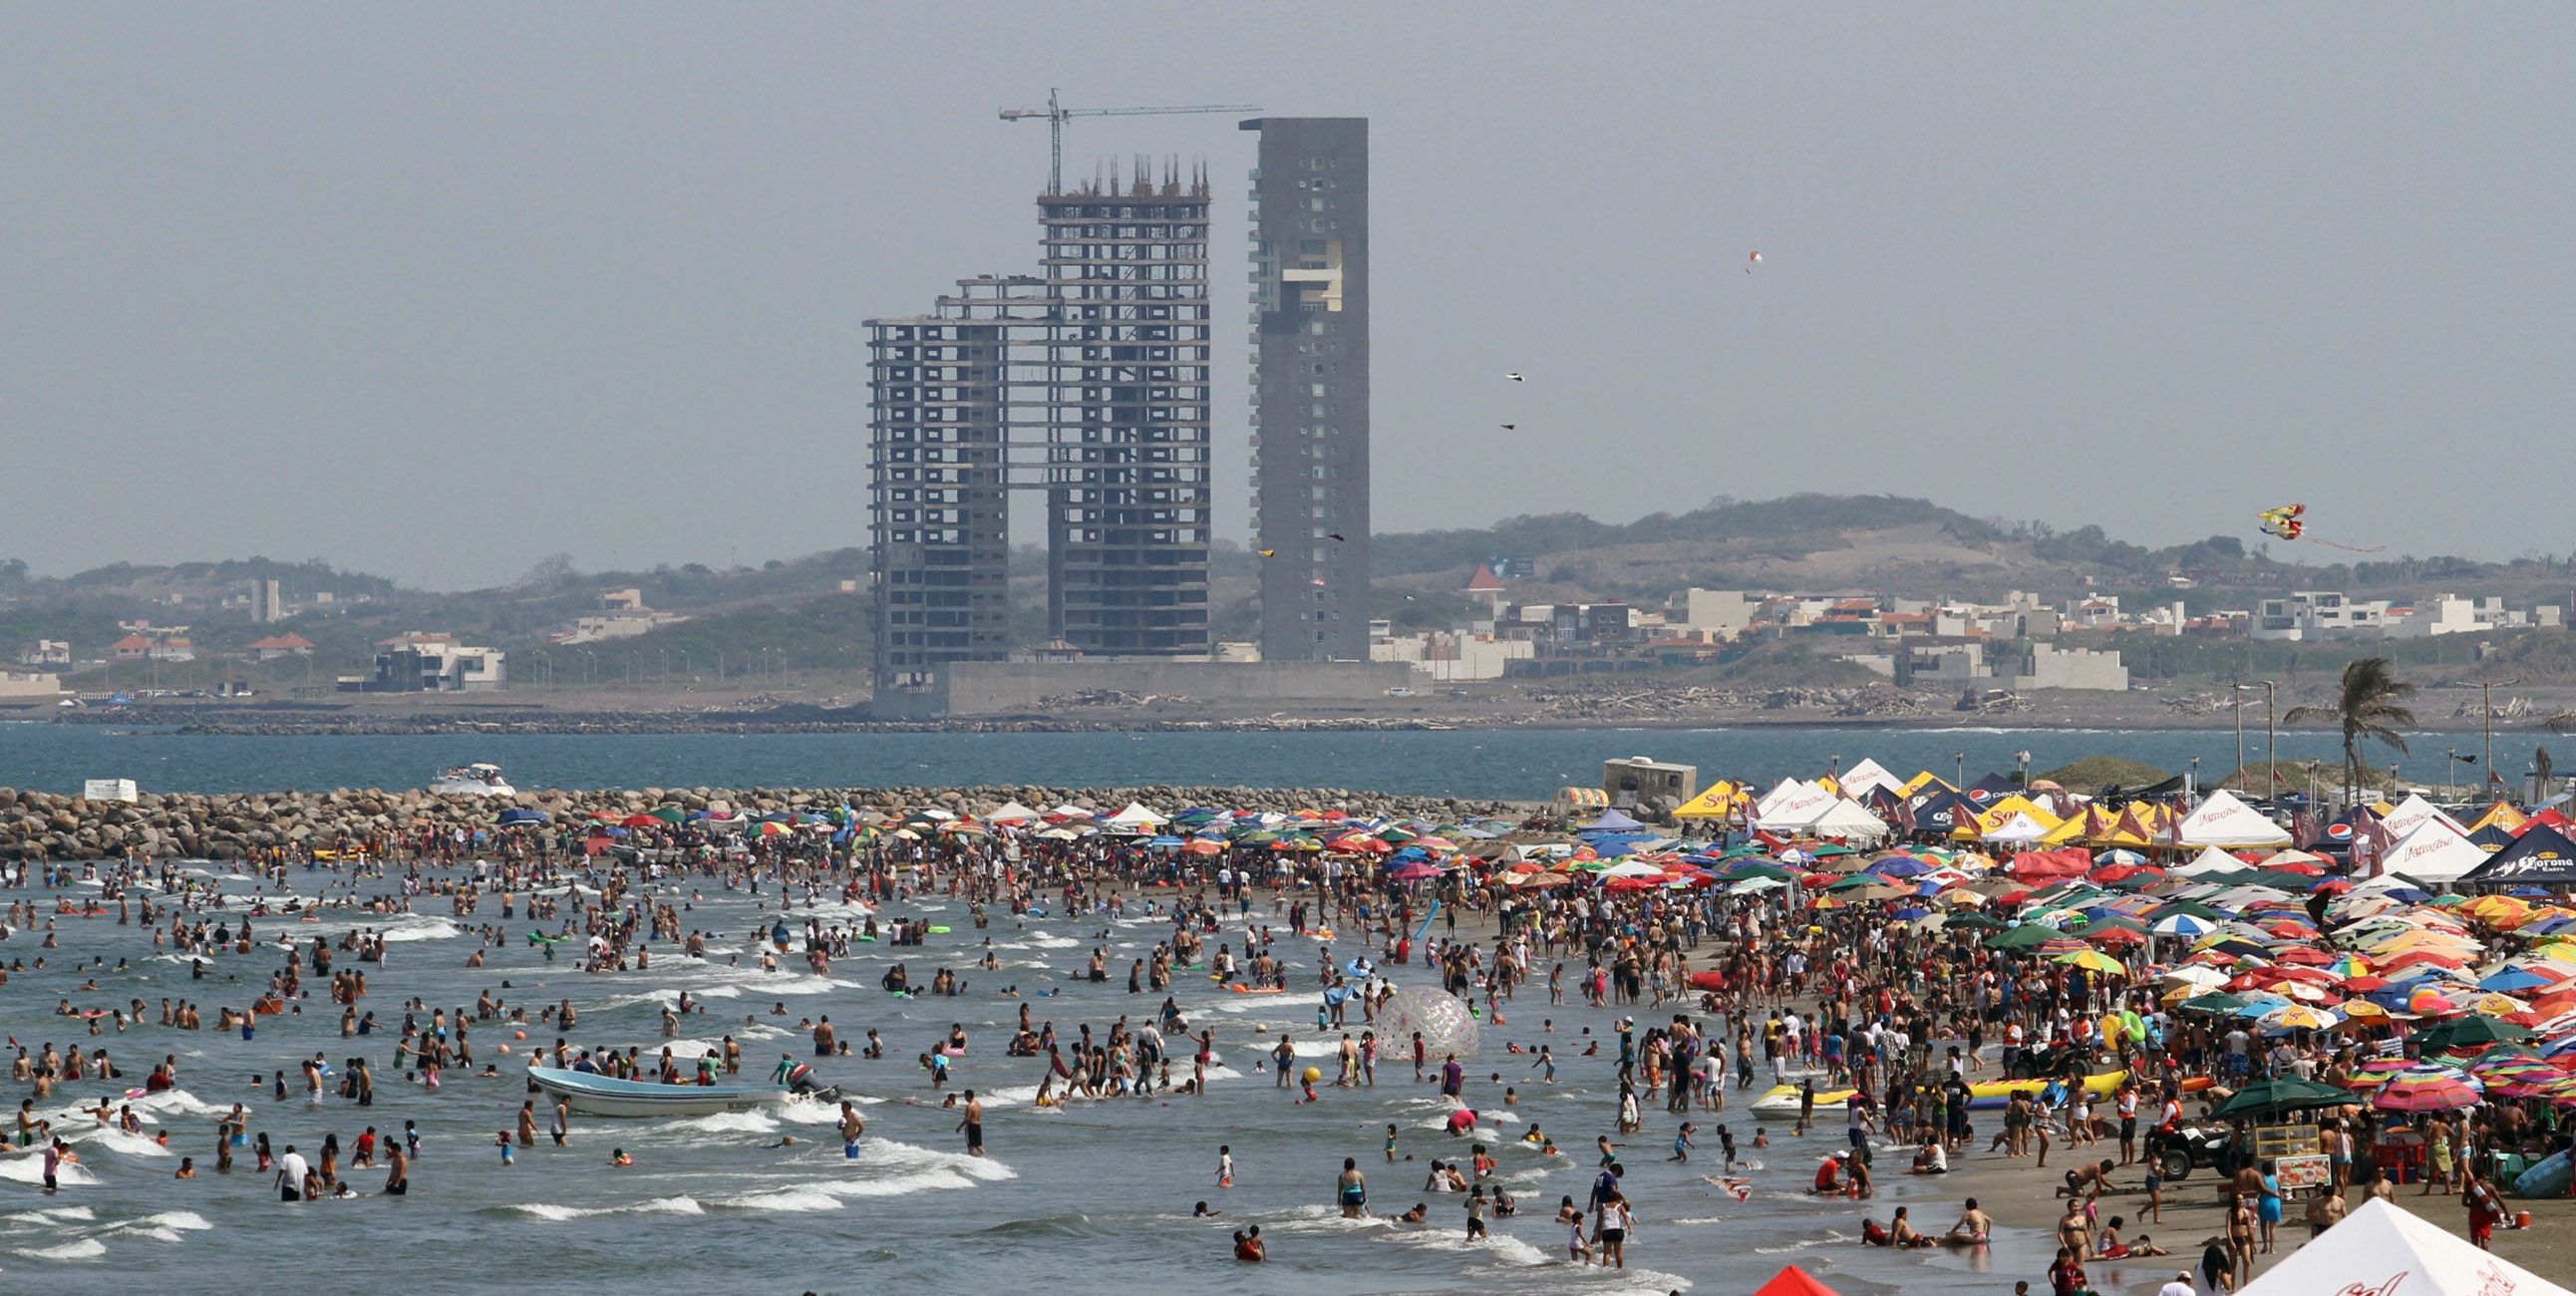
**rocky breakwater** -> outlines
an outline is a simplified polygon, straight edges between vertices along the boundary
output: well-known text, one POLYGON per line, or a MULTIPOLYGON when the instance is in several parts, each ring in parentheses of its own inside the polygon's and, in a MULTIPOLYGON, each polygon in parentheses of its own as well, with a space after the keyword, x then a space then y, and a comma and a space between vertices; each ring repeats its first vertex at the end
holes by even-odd
POLYGON ((926 808, 979 817, 1011 801, 1042 811, 1070 804, 1111 813, 1134 801, 1163 812, 1198 806, 1257 811, 1339 810, 1363 818, 1408 818, 1447 822, 1483 815, 1516 817, 1530 808, 1516 803, 1392 795, 1358 790, 1215 787, 1057 788, 1028 785, 961 788, 535 790, 508 797, 439 796, 423 791, 348 790, 230 794, 149 793, 130 803, 0 788, 0 859, 99 859, 135 854, 156 857, 238 859, 259 848, 317 849, 424 828, 489 828, 503 809, 524 808, 546 812, 556 823, 577 823, 593 815, 624 817, 668 805, 690 813, 757 814, 783 810, 829 811, 845 806, 868 818, 888 818, 926 808))

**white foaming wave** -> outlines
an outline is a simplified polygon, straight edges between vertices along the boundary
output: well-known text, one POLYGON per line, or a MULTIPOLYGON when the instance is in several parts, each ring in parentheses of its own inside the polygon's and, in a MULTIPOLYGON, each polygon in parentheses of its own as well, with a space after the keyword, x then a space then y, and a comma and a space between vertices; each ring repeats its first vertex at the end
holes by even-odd
POLYGON ((1711 1216, 1709 1217, 1699 1217, 1677 1218, 1666 1222, 1678 1226, 1701 1225, 1713 1225, 1729 1222, 1725 1217, 1711 1216))
POLYGON ((1390 1229, 1395 1226, 1391 1219, 1375 1216, 1353 1219, 1341 1217, 1338 1207, 1309 1204, 1291 1208, 1273 1220, 1264 1220, 1264 1227, 1271 1232, 1292 1234, 1365 1231, 1375 1229, 1390 1229))
POLYGON ((1442 1229, 1397 1232, 1379 1240, 1420 1250, 1450 1252, 1490 1259, 1503 1264, 1524 1267, 1545 1265, 1553 1262, 1550 1256, 1533 1245, 1507 1234, 1491 1233, 1485 1241, 1468 1242, 1462 1234, 1442 1229))
POLYGON ((147 1136, 129 1133, 113 1127, 100 1127, 91 1129, 67 1132, 63 1136, 67 1142, 95 1144, 124 1156, 168 1157, 174 1154, 167 1148, 147 1136))
MULTIPOLYGON (((34 1185, 43 1183, 42 1157, 34 1155, 0 1158, 0 1178, 34 1185)), ((83 1166, 75 1163, 60 1165, 57 1176, 58 1183, 65 1185, 96 1185, 100 1180, 83 1166)))
POLYGON ((782 1128, 778 1121, 758 1112, 726 1112, 672 1121, 662 1126, 660 1132, 669 1133, 697 1132, 717 1134, 742 1133, 775 1133, 782 1128))
POLYGON ((194 1212, 181 1210, 159 1213, 139 1218, 130 1224, 179 1231, 211 1231, 214 1226, 202 1216, 194 1212))
POLYGON ((90 1222, 96 1218, 91 1207, 80 1205, 67 1207, 45 1208, 30 1211, 13 1213, 4 1217, 7 1221, 35 1226, 50 1226, 68 1223, 90 1222))
POLYGON ((812 1212, 844 1209, 843 1201, 827 1192, 796 1188, 790 1188, 713 1200, 709 1204, 720 1209, 749 1211, 812 1212))
POLYGON ((1830 1228, 1821 1237, 1804 1239, 1783 1246, 1750 1248, 1756 1254, 1790 1254, 1817 1247, 1854 1242, 1858 1240, 1855 1236, 1842 1234, 1830 1228))
MULTIPOLYGON (((837 1125, 840 1119, 838 1103, 798 1096, 786 1102, 764 1107, 763 1113, 791 1124, 806 1125, 837 1125)), ((882 1104, 886 1099, 846 1093, 844 1099, 860 1106, 882 1104)))
POLYGON ((156 1093, 147 1093, 126 1101, 148 1120, 155 1113, 189 1116, 211 1116, 224 1114, 229 1109, 208 1103, 183 1088, 173 1088, 156 1093))
POLYGON ((863 1156, 865 1162, 886 1164, 907 1168, 935 1168, 949 1170, 972 1179, 995 1182, 1016 1179, 1018 1173, 1006 1164, 990 1158, 936 1151, 888 1139, 881 1139, 868 1144, 863 1156))
POLYGON ((51 1247, 15 1249, 13 1253, 29 1259, 57 1261, 91 1260, 105 1256, 107 1248, 104 1243, 92 1238, 83 1238, 51 1247))
POLYGON ((1210 1066, 1207 1072, 1207 1078, 1211 1081, 1244 1079, 1244 1075, 1230 1067, 1219 1064, 1210 1066))
POLYGON ((686 1195, 652 1199, 627 1205, 602 1207, 575 1207, 543 1202, 513 1203, 504 1208, 521 1212, 543 1220, 562 1222, 591 1217, 627 1214, 695 1215, 704 1213, 704 1209, 698 1201, 686 1195))
POLYGON ((379 929, 380 938, 389 943, 452 938, 465 934, 465 929, 444 919, 431 918, 424 920, 399 922, 379 929))
POLYGON ((1677 1275, 1644 1269, 1626 1269, 1611 1271, 1593 1271, 1615 1276, 1613 1281, 1601 1287, 1589 1289, 1589 1296, 1665 1296, 1669 1293, 1687 1290, 1694 1286, 1690 1280, 1677 1275))
POLYGON ((1035 948, 1071 948, 1080 946, 1083 942, 1079 940, 1054 936, 1046 932, 1032 929, 1028 934, 1028 945, 1035 948))

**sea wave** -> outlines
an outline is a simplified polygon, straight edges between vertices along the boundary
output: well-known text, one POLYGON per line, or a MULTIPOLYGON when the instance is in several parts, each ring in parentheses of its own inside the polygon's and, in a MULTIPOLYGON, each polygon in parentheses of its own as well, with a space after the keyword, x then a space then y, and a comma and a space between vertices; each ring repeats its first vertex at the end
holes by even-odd
POLYGON ((98 1259, 107 1253, 105 1244, 93 1238, 83 1238, 46 1248, 22 1248, 13 1250, 13 1254, 29 1259, 55 1261, 74 1261, 98 1259))

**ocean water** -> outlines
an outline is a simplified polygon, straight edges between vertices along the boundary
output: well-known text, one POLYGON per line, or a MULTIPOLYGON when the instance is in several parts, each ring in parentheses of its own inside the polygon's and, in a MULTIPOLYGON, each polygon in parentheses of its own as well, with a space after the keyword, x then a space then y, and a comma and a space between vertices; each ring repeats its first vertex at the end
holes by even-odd
MULTIPOLYGON (((1775 1138, 1743 1204, 1705 1185, 1721 1120, 1751 1144, 1750 1114, 1699 1115, 1701 1161, 1665 1161, 1677 1120, 1657 1111, 1624 1151, 1641 1220, 1625 1272, 1565 1264, 1556 1201, 1585 1194, 1615 1106, 1615 1045, 1583 1058, 1584 1029, 1607 1038, 1612 1012, 1546 1005, 1538 987, 1487 1028, 1467 1099, 1492 1119, 1502 1181, 1525 1205, 1484 1244, 1466 1244, 1462 1198, 1421 1191, 1429 1159, 1467 1155, 1468 1140, 1446 1137, 1436 1091, 1389 1062, 1373 1089, 1324 1089, 1305 1106, 1256 1067, 1279 1030, 1310 1046, 1317 994, 1237 995, 1187 973, 1176 998, 1193 1024, 1213 1025, 1222 1065, 1207 1096, 1077 1102, 1061 1112, 1029 1106, 1044 1063, 1001 1054, 1021 1003, 1064 1033, 1151 1013, 1159 998, 1066 979, 1102 943, 1120 968, 1163 933, 1157 918, 1003 921, 975 934, 960 905, 935 900, 894 909, 958 927, 926 949, 871 946, 831 971, 760 973, 754 951, 774 897, 716 891, 689 902, 686 924, 721 934, 707 963, 657 956, 649 972, 588 976, 512 937, 467 970, 476 939, 442 920, 408 916, 363 1005, 397 1032, 343 1040, 328 1002, 263 1021, 256 1039, 143 1025, 95 1037, 51 1007, 189 998, 205 1013, 246 1004, 281 959, 273 947, 219 956, 205 981, 112 918, 59 920, 57 950, 21 932, 0 953, 51 968, 16 972, 0 998, 0 1024, 17 1043, 109 1048, 128 1078, 72 1084, 44 1108, 82 1155, 60 1196, 39 1195, 33 1157, 0 1155, 0 1290, 70 1292, 176 1289, 305 1290, 391 1282, 408 1292, 593 1290, 649 1273, 656 1289, 844 1292, 1205 1288, 1328 1293, 1745 1293, 1794 1260, 1853 1296, 1886 1292, 2000 1292, 2040 1270, 2039 1239, 2010 1235, 1987 1256, 1897 1256, 1856 1245, 1862 1205, 1813 1201, 1797 1191, 1839 1134, 1775 1138), (530 1010, 568 997, 581 1012, 576 1044, 660 1047, 658 1008, 684 988, 707 1003, 675 1042, 684 1057, 734 1034, 752 1072, 812 1051, 801 1023, 827 1014, 848 1040, 881 1030, 889 1057, 816 1061, 822 1076, 863 1096, 869 1128, 859 1160, 844 1159, 826 1105, 687 1119, 576 1118, 569 1146, 525 1149, 506 1167, 493 1144, 528 1093, 514 1060, 552 1037, 539 1025, 522 1044, 496 1023, 475 1028, 477 1061, 501 1061, 504 1079, 449 1078, 430 1092, 390 1066, 405 1000, 468 1006, 483 989, 530 1010), (216 1115, 244 1101, 254 1130, 313 1154, 335 1132, 357 1199, 281 1205, 245 1153, 230 1176, 213 1172, 216 1115), (917 1057, 956 1022, 974 1035, 949 1084, 990 1094, 987 1159, 970 1158, 917 1057), (411 1119, 425 1135, 407 1198, 379 1197, 384 1171, 351 1169, 346 1152, 364 1126, 395 1133, 411 1119), (119 1096, 164 1055, 176 1057, 181 1089, 133 1103, 171 1145, 97 1128, 76 1106, 119 1096), (973 964, 985 938, 1008 963, 1001 973, 971 971, 964 996, 903 1001, 875 989, 896 952, 915 972, 973 964), (335 1063, 363 1051, 378 1073, 377 1103, 306 1102, 295 1066, 318 1050, 335 1063), (1343 1221, 1331 1203, 1342 1157, 1358 1157, 1381 1214, 1429 1201, 1427 1224, 1343 1221), (1274 1262, 1251 1272, 1230 1261, 1230 1231, 1259 1223, 1274 1262), (1554 1044, 1562 1083, 1544 1085, 1512 1042, 1554 1044), (1566 1155, 1545 1158, 1515 1141, 1534 1124, 1554 1135, 1566 1155), (1233 1147, 1237 1186, 1214 1185, 1218 1146, 1233 1147), (174 1180, 178 1155, 195 1156, 202 1177, 174 1180), (1380 1150, 1388 1123, 1400 1128, 1396 1165, 1380 1150), (270 1076, 284 1069, 290 1097, 271 1098, 270 1076), (1192 1218, 1200 1199, 1224 1213, 1192 1218)), ((1947 1223, 1957 1204, 1904 1182, 1866 1209, 1880 1215, 1912 1197, 1918 1217, 1947 1223)), ((1321 950, 1289 943, 1293 984, 1313 985, 1321 950)), ((323 894, 330 873, 298 873, 295 892, 323 894)), ((339 934, 356 920, 259 929, 339 934)))
MULTIPOLYGON (((215 736, 85 725, 0 723, 0 786, 77 793, 84 778, 132 777, 148 792, 421 787, 441 768, 473 761, 499 762, 519 787, 957 786, 1000 783, 1057 786, 1190 785, 1353 788, 1439 796, 1544 799, 1565 785, 1597 786, 1603 759, 1639 755, 1700 765, 1704 778, 1811 776, 1870 756, 1903 777, 1926 768, 1947 777, 2011 771, 2021 750, 2037 772, 2092 754, 2124 754, 2179 773, 2197 758, 2204 777, 2216 780, 2235 767, 2235 731, 1795 728, 1513 730, 1245 733, 883 733, 751 735, 215 736)), ((2429 781, 2443 777, 2446 748, 2483 752, 2478 735, 2417 736, 2402 772, 2429 781)), ((2279 735, 2280 758, 2341 760, 2335 735, 2306 729, 2279 735)), ((2533 734, 2497 735, 2496 766, 2517 780, 2535 745, 2533 734)), ((2260 729, 2246 738, 2247 760, 2263 759, 2260 729)))

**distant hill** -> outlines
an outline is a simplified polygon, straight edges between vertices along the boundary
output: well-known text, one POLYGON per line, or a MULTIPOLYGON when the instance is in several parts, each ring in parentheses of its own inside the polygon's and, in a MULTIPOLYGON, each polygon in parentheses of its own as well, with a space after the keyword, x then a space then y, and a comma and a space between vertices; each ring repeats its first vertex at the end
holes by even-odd
POLYGON ((1505 555, 1548 555, 1629 545, 1695 541, 1753 541, 1769 552, 1791 556, 1837 545, 1842 533, 1928 526, 1972 546, 2003 542, 2007 534, 1995 525, 1917 498, 1803 494, 1763 502, 1715 501, 1701 509, 1679 514, 1655 513, 1628 523, 1605 523, 1579 513, 1519 516, 1482 528, 1377 535, 1371 541, 1375 574, 1386 576, 1446 571, 1505 555))

